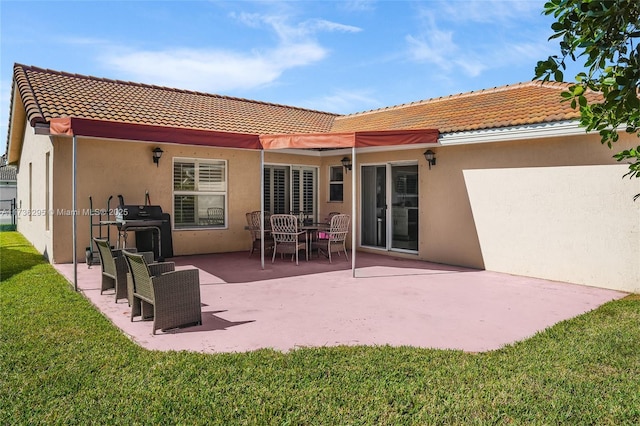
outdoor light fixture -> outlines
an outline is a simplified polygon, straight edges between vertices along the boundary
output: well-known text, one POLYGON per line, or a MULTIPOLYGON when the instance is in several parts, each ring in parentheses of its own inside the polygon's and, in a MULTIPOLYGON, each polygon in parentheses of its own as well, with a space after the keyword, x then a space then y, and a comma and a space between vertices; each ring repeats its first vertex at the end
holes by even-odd
POLYGON ((348 157, 344 157, 341 161, 342 164, 346 171, 350 171, 352 169, 352 165, 351 161, 348 157))
POLYGON ((429 169, 431 169, 431 166, 434 165, 435 167, 436 163, 436 160, 434 152, 430 150, 426 150, 423 154, 425 158, 429 165, 429 169))
POLYGON ((163 150, 159 147, 157 147, 152 151, 153 155, 153 161, 156 165, 158 168, 159 162, 159 161, 163 153, 163 150))

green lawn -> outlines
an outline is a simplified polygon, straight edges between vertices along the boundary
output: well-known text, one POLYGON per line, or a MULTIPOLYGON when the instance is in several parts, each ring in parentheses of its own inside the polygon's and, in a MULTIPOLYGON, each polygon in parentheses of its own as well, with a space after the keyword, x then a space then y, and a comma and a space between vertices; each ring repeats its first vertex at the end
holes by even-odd
POLYGON ((558 324, 528 340, 497 351, 479 354, 450 351, 384 347, 345 347, 296 350, 287 354, 266 350, 240 354, 209 355, 183 352, 163 353, 141 349, 124 336, 80 294, 73 292, 69 284, 15 231, 0 233, 0 424, 279 424, 474 424, 503 423, 532 424, 640 424, 640 297, 634 296, 611 303, 578 318, 558 324))

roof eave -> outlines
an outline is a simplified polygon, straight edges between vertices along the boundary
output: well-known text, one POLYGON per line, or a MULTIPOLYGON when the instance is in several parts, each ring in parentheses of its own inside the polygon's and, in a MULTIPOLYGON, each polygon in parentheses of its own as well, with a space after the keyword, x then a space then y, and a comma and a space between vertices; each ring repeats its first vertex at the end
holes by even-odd
MULTIPOLYGON (((445 133, 440 134, 439 142, 443 146, 498 142, 521 140, 583 135, 587 134, 586 130, 580 126, 578 121, 574 120, 564 120, 566 121, 549 122, 545 122, 519 126, 504 127, 491 129, 483 129, 468 131, 445 133)), ((596 135, 597 132, 590 132, 596 135)))
POLYGON ((10 104, 9 128, 7 142, 7 160, 8 164, 18 164, 20 160, 20 156, 22 149, 22 145, 27 124, 26 117, 26 112, 22 102, 21 97, 14 82, 12 85, 12 94, 10 104))

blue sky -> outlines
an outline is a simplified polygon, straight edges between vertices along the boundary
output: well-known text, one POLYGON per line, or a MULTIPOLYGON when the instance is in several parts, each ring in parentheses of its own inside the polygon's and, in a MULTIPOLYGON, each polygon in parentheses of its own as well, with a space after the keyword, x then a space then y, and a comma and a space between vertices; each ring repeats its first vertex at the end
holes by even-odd
POLYGON ((67 72, 227 95, 339 113, 350 113, 531 80, 536 62, 558 52, 557 42, 548 42, 552 19, 541 14, 544 1, 493 0, 477 1, 214 1, 0 1, 0 134, 6 136, 13 62, 67 72))

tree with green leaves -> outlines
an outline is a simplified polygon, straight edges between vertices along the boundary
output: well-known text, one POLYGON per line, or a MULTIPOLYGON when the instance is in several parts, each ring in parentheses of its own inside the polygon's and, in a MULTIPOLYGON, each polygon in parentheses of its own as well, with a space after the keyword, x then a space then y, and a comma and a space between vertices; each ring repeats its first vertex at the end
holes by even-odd
MULTIPOLYGON (((551 0, 544 5, 544 15, 553 15, 556 21, 550 26, 554 33, 548 40, 559 39, 560 55, 550 56, 547 60, 538 62, 535 71, 535 79, 563 81, 566 64, 569 59, 575 62, 580 58, 584 59, 584 71, 575 76, 576 83, 561 95, 574 108, 579 107, 581 115, 580 124, 588 131, 599 131, 602 143, 611 147, 618 139, 618 131, 624 128, 626 132, 640 136, 640 101, 639 97, 640 75, 640 0, 551 0), (595 102, 586 96, 588 89, 602 94, 602 98, 595 102)), ((640 178, 640 146, 614 154, 616 160, 629 162, 629 171, 625 176, 640 178)), ((640 198, 640 193, 633 198, 640 198)))

